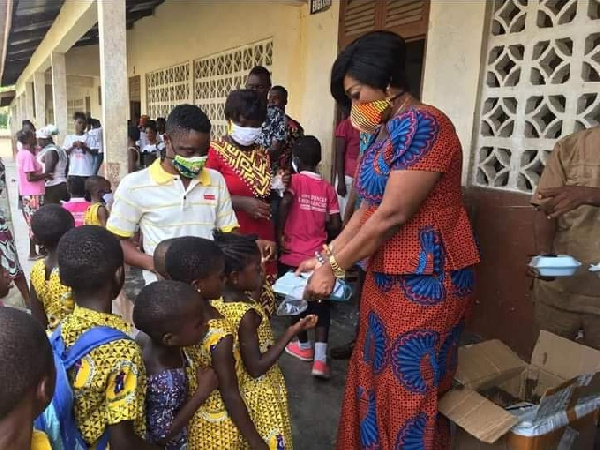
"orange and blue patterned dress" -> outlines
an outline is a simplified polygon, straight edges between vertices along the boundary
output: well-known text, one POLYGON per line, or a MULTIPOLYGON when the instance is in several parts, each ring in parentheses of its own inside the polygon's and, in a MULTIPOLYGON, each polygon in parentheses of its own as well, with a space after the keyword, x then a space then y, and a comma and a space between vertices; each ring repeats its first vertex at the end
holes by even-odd
POLYGON ((380 449, 427 450, 437 448, 448 448, 449 430, 445 421, 438 416, 437 405, 439 394, 450 388, 457 361, 457 348, 465 318, 471 306, 474 286, 474 265, 479 262, 479 254, 463 202, 461 189, 462 149, 453 125, 445 115, 433 107, 422 105, 408 108, 385 124, 389 136, 378 139, 379 133, 374 134, 362 159, 356 182, 357 194, 369 205, 362 218, 363 223, 369 220, 381 203, 388 180, 392 171, 405 170, 441 173, 439 180, 413 217, 370 257, 361 301, 359 337, 349 367, 337 443, 339 450, 380 449))

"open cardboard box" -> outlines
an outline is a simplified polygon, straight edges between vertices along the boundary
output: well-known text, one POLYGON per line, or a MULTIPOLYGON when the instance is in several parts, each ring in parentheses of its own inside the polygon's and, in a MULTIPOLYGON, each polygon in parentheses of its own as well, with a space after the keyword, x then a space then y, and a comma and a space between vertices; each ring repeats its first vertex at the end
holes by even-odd
POLYGON ((531 364, 524 362, 508 347, 498 340, 487 341, 480 344, 458 348, 458 365, 455 381, 456 387, 444 395, 440 401, 439 410, 460 427, 455 440, 455 449, 509 449, 513 450, 554 449, 592 449, 600 405, 600 352, 552 334, 542 331, 533 352, 531 364))

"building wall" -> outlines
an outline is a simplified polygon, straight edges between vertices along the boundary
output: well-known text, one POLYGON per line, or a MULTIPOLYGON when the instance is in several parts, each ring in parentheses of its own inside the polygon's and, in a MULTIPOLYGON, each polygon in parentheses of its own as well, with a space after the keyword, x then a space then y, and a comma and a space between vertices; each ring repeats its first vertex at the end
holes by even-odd
POLYGON ((324 153, 322 173, 328 174, 331 162, 335 108, 329 92, 329 70, 336 56, 339 12, 339 2, 335 1, 328 11, 312 16, 308 16, 306 4, 300 6, 282 2, 238 2, 234 4, 228 2, 214 3, 169 1, 157 8, 154 16, 141 19, 128 34, 128 64, 129 76, 141 75, 142 113, 146 113, 146 74, 151 72, 269 38, 273 38, 273 84, 283 84, 290 92, 288 114, 301 121, 307 133, 316 135, 323 143, 324 153))
POLYGON ((437 107, 446 113, 455 125, 463 147, 463 181, 467 181, 470 165, 474 118, 478 105, 478 92, 485 39, 486 11, 490 2, 475 1, 449 2, 445 0, 431 0, 429 25, 425 57, 425 67, 423 80, 422 101, 437 107))

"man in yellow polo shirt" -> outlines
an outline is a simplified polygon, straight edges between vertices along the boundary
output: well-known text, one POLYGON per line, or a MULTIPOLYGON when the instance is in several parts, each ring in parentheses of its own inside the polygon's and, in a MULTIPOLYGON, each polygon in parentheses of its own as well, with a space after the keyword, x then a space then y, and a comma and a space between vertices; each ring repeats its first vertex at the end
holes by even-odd
POLYGON ((210 121, 199 107, 192 105, 179 105, 173 109, 167 120, 164 138, 165 144, 165 158, 157 160, 147 169, 129 174, 122 180, 114 196, 114 201, 106 229, 121 238, 126 262, 130 265, 143 269, 146 284, 156 280, 152 256, 158 243, 166 239, 184 236, 194 236, 212 239, 212 230, 217 228, 223 231, 231 231, 237 228, 238 224, 224 179, 220 173, 204 167, 210 143, 210 121), (131 240, 139 225, 143 238, 143 253, 139 251, 131 240))

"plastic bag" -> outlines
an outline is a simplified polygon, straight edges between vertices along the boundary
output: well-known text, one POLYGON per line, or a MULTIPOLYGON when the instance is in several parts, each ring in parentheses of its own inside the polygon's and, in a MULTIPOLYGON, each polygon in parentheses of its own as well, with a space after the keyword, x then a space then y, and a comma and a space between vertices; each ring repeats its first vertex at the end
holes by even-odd
POLYGON ((306 311, 308 306, 307 300, 303 299, 304 290, 304 286, 296 286, 289 294, 285 295, 284 300, 280 304, 277 310, 277 316, 299 315, 306 311))

